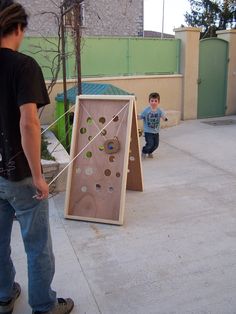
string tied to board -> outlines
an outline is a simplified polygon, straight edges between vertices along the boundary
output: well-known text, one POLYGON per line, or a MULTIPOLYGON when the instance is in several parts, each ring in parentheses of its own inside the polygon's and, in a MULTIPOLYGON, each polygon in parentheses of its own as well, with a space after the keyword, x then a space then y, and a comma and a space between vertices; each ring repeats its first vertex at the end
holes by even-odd
MULTIPOLYGON (((129 102, 122 107, 112 118, 101 130, 99 127, 99 131, 90 141, 90 142, 85 145, 67 165, 56 175, 48 185, 49 185, 49 187, 58 179, 71 164, 82 154, 89 145, 91 145, 94 140, 110 125, 117 116, 121 113, 128 107, 129 103, 129 102)), ((55 121, 52 125, 47 128, 47 130, 53 125, 58 121, 55 121)), ((63 115, 63 116, 68 113, 71 109, 63 115)), ((123 122, 123 119, 122 120, 123 122)))
MULTIPOLYGON (((112 137, 114 138, 108 138, 107 139, 105 130, 101 130, 100 128, 94 120, 95 119, 91 119, 92 122, 99 132, 103 135, 106 140, 104 143, 104 150, 106 154, 115 154, 119 152, 121 147, 120 142, 118 136, 126 114, 126 109, 121 120, 121 121, 117 129, 116 134, 112 137)), ((86 108, 81 104, 81 106, 83 109, 87 114, 90 118, 92 116, 86 108)), ((116 115, 111 119, 114 121, 119 121, 115 118, 117 118, 117 115, 116 115)))

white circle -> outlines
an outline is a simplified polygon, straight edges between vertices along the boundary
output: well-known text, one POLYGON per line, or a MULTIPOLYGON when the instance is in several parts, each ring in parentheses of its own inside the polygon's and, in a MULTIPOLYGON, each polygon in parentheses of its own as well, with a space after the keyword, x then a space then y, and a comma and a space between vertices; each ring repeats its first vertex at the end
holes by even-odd
POLYGON ((130 161, 135 161, 135 157, 131 156, 130 159, 130 161))
POLYGON ((88 187, 84 186, 80 188, 82 189, 81 190, 83 193, 87 192, 87 188, 88 187))
POLYGON ((90 167, 85 169, 85 174, 89 176, 91 176, 93 173, 93 169, 90 167))
POLYGON ((82 172, 80 168, 76 168, 76 174, 81 174, 81 172, 82 172))

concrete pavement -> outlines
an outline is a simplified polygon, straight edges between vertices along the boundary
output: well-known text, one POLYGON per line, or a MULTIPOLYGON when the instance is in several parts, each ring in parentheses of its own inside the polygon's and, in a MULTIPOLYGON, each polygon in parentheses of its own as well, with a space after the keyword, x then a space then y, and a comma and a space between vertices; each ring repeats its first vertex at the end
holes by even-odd
MULTIPOLYGON (((143 162, 145 192, 141 193, 128 191, 126 200, 125 223, 123 227, 64 220, 63 215, 64 194, 60 194, 50 200, 50 215, 57 269, 53 286, 58 292, 58 296, 69 296, 74 298, 76 305, 73 314, 228 314, 236 313, 236 181, 236 124, 221 126, 213 126, 205 124, 198 120, 182 122, 179 126, 162 130, 160 147, 153 160, 149 159, 143 162)), ((27 304, 27 283, 26 262, 20 237, 18 223, 15 221, 12 242, 13 259, 17 270, 17 279, 22 285, 22 295, 16 305, 14 314, 30 314, 31 310, 27 304)), ((236 120, 236 116, 231 116, 213 120, 236 120)))

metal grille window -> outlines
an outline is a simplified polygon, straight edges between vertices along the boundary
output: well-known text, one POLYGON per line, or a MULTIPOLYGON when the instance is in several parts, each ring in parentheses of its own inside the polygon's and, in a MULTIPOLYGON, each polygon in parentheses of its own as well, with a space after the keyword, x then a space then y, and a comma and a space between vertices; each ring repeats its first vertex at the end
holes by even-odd
MULTIPOLYGON (((65 16, 65 26, 69 28, 73 27, 74 25, 74 19, 75 19, 74 15, 73 4, 75 2, 71 1, 66 3, 66 8, 67 10, 70 6, 71 8, 72 9, 68 11, 65 16)), ((79 3, 79 23, 81 27, 85 27, 85 5, 83 1, 79 3)))
POLYGON ((80 2, 80 11, 79 9, 80 15, 80 25, 81 27, 85 27, 86 26, 85 23, 86 25, 85 21, 86 23, 85 16, 85 5, 83 1, 81 4, 80 2))

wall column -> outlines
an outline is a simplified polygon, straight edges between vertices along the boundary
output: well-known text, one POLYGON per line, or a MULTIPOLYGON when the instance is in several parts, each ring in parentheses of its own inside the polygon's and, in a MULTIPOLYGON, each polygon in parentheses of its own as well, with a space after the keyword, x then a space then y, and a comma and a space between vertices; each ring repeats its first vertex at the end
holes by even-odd
POLYGON ((217 31, 217 34, 218 38, 223 39, 229 42, 229 53, 228 72, 227 93, 227 106, 226 115, 229 115, 236 114, 236 30, 224 30, 220 31, 217 31))
POLYGON ((181 40, 181 51, 180 70, 183 75, 182 104, 182 119, 184 120, 197 118, 198 96, 198 86, 199 60, 199 49, 200 29, 189 27, 181 28, 175 29, 175 38, 181 40))

